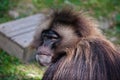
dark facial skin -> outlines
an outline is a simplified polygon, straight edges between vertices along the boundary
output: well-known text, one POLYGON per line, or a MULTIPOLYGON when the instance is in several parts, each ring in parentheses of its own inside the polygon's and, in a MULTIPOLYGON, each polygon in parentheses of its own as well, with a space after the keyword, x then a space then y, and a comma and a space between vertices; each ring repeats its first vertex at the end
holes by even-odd
POLYGON ((51 62, 54 51, 54 49, 57 45, 58 42, 59 44, 60 38, 60 37, 55 31, 51 30, 44 30, 41 35, 41 43, 37 50, 36 56, 36 60, 40 63, 40 65, 44 66, 48 66, 51 62))

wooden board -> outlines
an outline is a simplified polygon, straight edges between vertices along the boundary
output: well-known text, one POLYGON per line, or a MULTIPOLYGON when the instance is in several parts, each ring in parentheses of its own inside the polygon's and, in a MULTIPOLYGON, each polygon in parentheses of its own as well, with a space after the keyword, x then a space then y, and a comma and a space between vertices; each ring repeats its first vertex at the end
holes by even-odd
POLYGON ((0 33, 0 48, 1 48, 7 52, 11 55, 15 56, 21 60, 23 60, 24 50, 21 46, 12 41, 7 37, 5 35, 1 35, 0 33))
POLYGON ((38 14, 28 17, 20 19, 13 21, 8 22, 6 23, 0 24, 0 48, 4 49, 6 51, 11 55, 13 55, 26 62, 25 60, 29 60, 29 57, 32 55, 33 51, 34 50, 30 50, 29 47, 30 44, 33 38, 33 36, 35 32, 35 28, 40 24, 41 24, 42 20, 44 19, 44 15, 42 14, 38 14))

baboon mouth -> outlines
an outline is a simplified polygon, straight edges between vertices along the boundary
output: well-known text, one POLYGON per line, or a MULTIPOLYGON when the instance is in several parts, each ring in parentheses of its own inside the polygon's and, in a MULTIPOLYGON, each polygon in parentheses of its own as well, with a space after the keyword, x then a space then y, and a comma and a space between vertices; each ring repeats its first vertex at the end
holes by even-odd
POLYGON ((42 66, 47 66, 51 64, 49 63, 41 63, 39 60, 39 64, 42 66))
POLYGON ((36 61, 42 66, 48 66, 51 62, 51 60, 52 56, 50 55, 42 54, 40 55, 36 55, 36 61))
POLYGON ((51 54, 47 53, 43 53, 39 55, 51 56, 53 56, 51 54))

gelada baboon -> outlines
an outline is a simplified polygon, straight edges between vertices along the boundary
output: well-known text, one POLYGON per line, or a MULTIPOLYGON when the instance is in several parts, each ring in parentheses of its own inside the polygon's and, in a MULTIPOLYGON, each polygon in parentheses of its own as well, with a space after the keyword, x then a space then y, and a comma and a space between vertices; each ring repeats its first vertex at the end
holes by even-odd
POLYGON ((45 73, 42 80, 120 80, 120 54, 116 49, 112 43, 105 38, 97 27, 98 26, 95 20, 89 17, 84 13, 80 11, 81 12, 78 12, 72 9, 63 9, 59 10, 55 10, 50 13, 50 15, 47 15, 45 20, 43 22, 37 29, 35 36, 34 35, 33 45, 37 50, 36 58, 38 62, 42 65, 46 66, 49 65, 48 68, 45 73))

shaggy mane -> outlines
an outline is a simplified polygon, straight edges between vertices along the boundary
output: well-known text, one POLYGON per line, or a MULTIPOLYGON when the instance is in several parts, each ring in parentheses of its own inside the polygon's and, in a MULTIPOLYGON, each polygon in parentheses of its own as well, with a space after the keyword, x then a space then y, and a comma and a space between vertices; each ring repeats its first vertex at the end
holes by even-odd
POLYGON ((65 9, 58 10, 54 10, 52 15, 51 17, 53 18, 51 22, 50 28, 54 26, 56 24, 60 24, 65 25, 67 26, 65 27, 70 26, 74 29, 76 34, 81 37, 92 36, 100 36, 101 34, 100 30, 97 29, 98 25, 96 20, 95 19, 88 16, 85 12, 81 11, 77 11, 73 9, 69 8, 65 8, 65 9), (97 34, 94 34, 95 33, 97 34))

